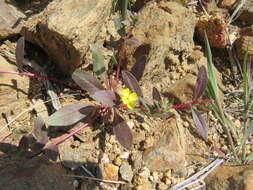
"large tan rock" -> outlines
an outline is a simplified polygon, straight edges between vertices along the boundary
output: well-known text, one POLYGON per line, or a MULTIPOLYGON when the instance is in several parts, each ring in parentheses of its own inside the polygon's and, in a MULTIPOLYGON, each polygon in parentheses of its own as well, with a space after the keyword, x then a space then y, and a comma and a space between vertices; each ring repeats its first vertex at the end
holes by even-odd
MULTIPOLYGON (((128 69, 133 71, 136 75, 142 75, 143 84, 146 80, 154 83, 162 81, 160 79, 169 75, 167 68, 167 59, 174 59, 178 64, 181 58, 185 57, 191 51, 194 46, 193 37, 195 25, 195 15, 180 4, 175 2, 164 2, 162 1, 158 3, 152 1, 146 4, 146 6, 142 9, 138 18, 138 21, 132 31, 133 36, 142 44, 138 47, 129 47, 127 50, 128 69), (143 65, 138 65, 143 56, 146 56, 147 60, 143 75, 138 69, 143 65)), ((137 76, 138 79, 142 77, 137 76)))
POLYGON ((253 26, 249 26, 249 27, 242 28, 240 32, 240 38, 238 38, 235 42, 237 53, 238 57, 242 60, 244 59, 244 55, 247 50, 249 54, 249 55, 253 56, 253 26))
POLYGON ((25 18, 25 15, 19 10, 14 6, 12 4, 8 3, 5 1, 1 0, 0 3, 0 39, 6 38, 17 34, 19 33, 21 28, 20 25, 18 25, 21 18, 25 18))
POLYGON ((143 154, 143 160, 150 171, 166 171, 170 169, 180 169, 184 166, 185 162, 185 150, 186 146, 185 141, 185 133, 184 129, 182 125, 182 121, 176 111, 174 117, 169 119, 165 122, 161 123, 158 122, 157 125, 154 125, 156 132, 153 138, 155 142, 153 146, 145 150, 143 154))
POLYGON ((205 179, 206 185, 206 190, 232 190, 230 189, 239 190, 252 190, 253 169, 252 165, 247 165, 249 166, 222 166, 216 169, 205 179))
POLYGON ((27 40, 37 44, 44 49, 61 68, 65 73, 69 73, 73 69, 81 64, 90 44, 94 42, 99 34, 102 27, 108 18, 112 4, 112 0, 84 0, 80 1, 76 0, 53 0, 43 12, 30 18, 22 29, 22 33, 27 40))

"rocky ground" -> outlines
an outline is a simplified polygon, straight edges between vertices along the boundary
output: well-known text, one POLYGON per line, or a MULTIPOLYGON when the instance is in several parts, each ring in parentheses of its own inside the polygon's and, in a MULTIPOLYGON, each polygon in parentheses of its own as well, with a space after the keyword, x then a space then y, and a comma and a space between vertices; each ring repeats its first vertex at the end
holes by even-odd
MULTIPOLYGON (((172 110, 173 116, 165 120, 126 113, 125 119, 133 134, 133 143, 130 151, 121 146, 112 132, 110 124, 104 125, 97 121, 92 127, 88 127, 59 145, 59 157, 55 163, 40 155, 32 158, 23 157, 18 146, 22 137, 32 132, 35 115, 41 115, 45 121, 55 110, 50 102, 42 103, 49 99, 43 80, 20 75, 0 74, 0 105, 2 114, 0 118, 0 189, 45 189, 49 190, 62 189, 129 189, 144 190, 155 189, 162 190, 169 189, 200 171, 218 157, 230 152, 228 142, 220 123, 207 105, 200 105, 200 110, 209 125, 207 142, 203 140, 195 126, 189 108, 172 110), (98 181, 93 178, 110 180, 114 182, 98 181)), ((240 130, 243 120, 241 116, 242 97, 240 93, 234 94, 235 90, 242 89, 239 65, 231 64, 231 56, 242 62, 242 52, 247 49, 253 56, 253 0, 246 0, 234 22, 228 23, 231 16, 238 5, 234 0, 208 1, 201 1, 202 6, 198 3, 192 1, 142 0, 132 1, 131 10, 138 17, 136 22, 127 24, 126 32, 137 40, 125 46, 124 68, 132 72, 139 81, 145 97, 149 100, 152 96, 152 88, 156 87, 162 95, 175 105, 191 102, 199 65, 207 66, 207 59, 204 54, 203 27, 207 32, 212 48, 217 77, 224 108, 231 118, 236 128, 240 130), (236 47, 235 51, 231 52, 231 46, 236 47)), ((109 65, 111 55, 117 54, 122 48, 123 39, 118 33, 113 20, 121 17, 119 11, 114 11, 114 1, 110 0, 77 1, 73 0, 50 0, 5 1, 1 0, 0 7, 0 70, 18 71, 20 67, 15 66, 15 49, 18 38, 24 35, 26 42, 26 59, 41 66, 47 75, 65 81, 70 81, 69 73, 78 67, 91 72, 92 58, 89 45, 95 43, 101 50, 105 58, 105 64, 109 65)), ((240 165, 238 163, 224 162, 222 166, 218 167, 208 176, 193 186, 183 189, 197 189, 197 184, 201 189, 214 190, 248 190, 252 189, 253 168, 252 163, 240 165)), ((95 104, 83 91, 71 89, 55 82, 53 86, 54 91, 60 98, 61 106, 81 102, 95 104)), ((54 130, 51 135, 52 139, 68 132, 65 128, 54 130)), ((253 144, 251 135, 246 151, 249 156, 252 152, 253 144)), ((28 72, 38 72, 29 68, 28 72)))

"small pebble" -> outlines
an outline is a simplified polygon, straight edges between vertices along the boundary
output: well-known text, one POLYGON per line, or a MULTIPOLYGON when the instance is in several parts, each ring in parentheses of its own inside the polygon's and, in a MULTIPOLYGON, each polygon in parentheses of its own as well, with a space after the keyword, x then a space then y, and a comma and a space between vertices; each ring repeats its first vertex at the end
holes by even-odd
POLYGON ((73 182, 73 186, 74 188, 78 188, 79 184, 78 180, 74 180, 73 182))
POLYGON ((154 181, 159 181, 159 173, 155 171, 153 172, 152 173, 152 174, 154 181))
POLYGON ((183 124, 184 127, 188 128, 189 126, 189 122, 188 121, 184 121, 183 124))
POLYGON ((144 122, 144 123, 141 124, 141 125, 143 128, 144 129, 147 131, 150 131, 150 128, 148 124, 144 122))
POLYGON ((124 162, 120 167, 120 172, 122 179, 127 181, 130 182, 132 181, 133 176, 133 172, 131 166, 126 162, 124 162))
POLYGON ((150 175, 150 171, 147 167, 143 167, 139 174, 140 176, 146 179, 148 179, 150 175))
POLYGON ((113 163, 118 166, 120 166, 122 164, 122 160, 121 160, 120 156, 118 156, 114 159, 113 163))
POLYGON ((168 186, 167 185, 163 183, 159 183, 157 189, 160 190, 164 190, 168 188, 168 186))
POLYGON ((240 119, 239 121, 238 119, 234 121, 234 125, 238 130, 241 126, 241 124, 240 119))
POLYGON ((143 148, 146 149, 147 149, 153 146, 154 144, 154 138, 153 137, 149 137, 144 141, 143 148))
POLYGON ((109 158, 107 154, 103 154, 103 157, 101 159, 101 163, 109 163, 110 162, 109 158))
POLYGON ((121 159, 128 159, 130 154, 129 152, 123 152, 120 156, 121 159))
POLYGON ((128 120, 130 121, 127 121, 127 125, 128 125, 130 129, 133 129, 135 125, 133 121, 132 120, 128 120))

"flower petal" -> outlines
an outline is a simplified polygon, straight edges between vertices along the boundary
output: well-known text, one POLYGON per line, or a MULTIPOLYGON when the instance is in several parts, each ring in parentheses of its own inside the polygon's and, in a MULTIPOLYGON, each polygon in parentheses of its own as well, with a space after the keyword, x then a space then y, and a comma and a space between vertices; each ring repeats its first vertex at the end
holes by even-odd
POLYGON ((123 90, 122 88, 121 94, 122 92, 122 96, 129 96, 131 93, 129 89, 128 88, 124 88, 123 90))
POLYGON ((138 95, 135 93, 131 93, 129 96, 129 101, 134 102, 138 100, 138 95))
POLYGON ((127 105, 127 107, 131 110, 135 108, 135 103, 133 102, 129 102, 127 105))

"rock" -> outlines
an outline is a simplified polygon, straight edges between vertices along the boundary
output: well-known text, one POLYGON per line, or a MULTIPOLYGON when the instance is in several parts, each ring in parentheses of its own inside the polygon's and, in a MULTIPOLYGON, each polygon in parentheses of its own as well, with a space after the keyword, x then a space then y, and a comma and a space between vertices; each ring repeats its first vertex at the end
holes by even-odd
POLYGON ((51 2, 43 12, 30 18, 23 27, 21 33, 29 41, 39 45, 61 68, 65 73, 69 74, 71 71, 82 63, 83 59, 89 48, 89 44, 94 43, 99 34, 101 29, 105 24, 110 12, 112 4, 112 0, 76 1, 68 0, 63 1, 59 0, 56 0, 51 2))
POLYGON ((113 163, 118 166, 120 166, 122 163, 122 158, 121 160, 120 156, 118 156, 114 159, 113 163))
POLYGON ((143 167, 139 173, 138 175, 148 180, 148 179, 150 176, 150 172, 148 168, 147 167, 143 167))
POLYGON ((158 183, 160 180, 159 173, 156 171, 152 172, 152 174, 153 180, 151 181, 155 181, 153 182, 158 183))
POLYGON ((182 125, 182 121, 181 121, 179 116, 173 116, 175 117, 169 119, 168 121, 161 123, 161 125, 160 126, 156 126, 157 132, 156 142, 155 142, 153 147, 146 150, 143 154, 143 160, 150 171, 167 171, 168 169, 179 168, 183 167, 183 166, 185 162, 185 146, 184 129, 182 125))
POLYGON ((104 164, 102 171, 102 173, 103 179, 110 180, 112 180, 117 181, 118 179, 118 175, 119 167, 115 165, 110 163, 105 163, 107 164, 104 164))
POLYGON ((168 186, 167 185, 163 183, 159 183, 157 188, 159 189, 157 190, 164 190, 168 189, 168 186))
POLYGON ((19 10, 13 5, 13 1, 12 4, 11 4, 5 1, 0 1, 0 39, 2 39, 16 35, 20 32, 21 27, 19 24, 21 18, 25 18, 26 16, 19 10))
MULTIPOLYGON (((141 11, 136 24, 132 31, 132 35, 142 44, 137 47, 128 46, 126 51, 127 57, 127 68, 135 75, 138 80, 142 78, 141 83, 145 85, 145 81, 151 81, 154 85, 159 82, 165 77, 170 75, 167 69, 168 65, 166 61, 168 57, 173 57, 174 63, 180 63, 179 59, 184 57, 187 53, 191 52, 193 47, 194 47, 193 36, 195 25, 195 15, 190 11, 181 5, 175 2, 167 2, 161 1, 158 3, 152 1, 147 3, 141 11), (145 67, 144 72, 139 68, 145 67)), ((150 92, 150 87, 146 90, 150 92)))
POLYGON ((53 164, 48 161, 42 157, 35 157, 35 158, 19 161, 21 160, 11 163, 10 162, 11 160, 6 161, 4 166, 0 169, 1 178, 0 183, 2 190, 33 189, 43 190, 47 189, 48 190, 53 190, 57 189, 66 190, 72 189, 71 185, 70 185, 73 178, 66 177, 66 171, 62 168, 60 164, 53 164))
MULTIPOLYGON (((188 62, 190 63, 194 62, 194 64, 189 64, 185 65, 183 69, 185 70, 187 74, 179 80, 178 80, 173 84, 168 87, 170 88, 164 89, 163 88, 162 93, 166 95, 169 100, 173 102, 174 105, 178 104, 182 104, 192 102, 193 92, 194 91, 197 78, 198 68, 199 67, 204 66, 208 72, 207 64, 208 66, 207 60, 202 51, 195 49, 192 54, 188 57, 188 62), (197 67, 196 68, 196 64, 199 66, 197 67)), ((218 85, 219 89, 224 89, 224 87, 222 81, 222 76, 214 66, 214 70, 216 74, 216 78, 218 85)), ((224 99, 224 95, 222 91, 223 90, 219 90, 219 93, 222 103, 224 99)), ((205 110, 205 103, 200 106, 201 109, 205 110)))
POLYGON ((252 190, 253 184, 253 179, 252 181, 253 177, 253 169, 248 169, 250 170, 246 170, 243 174, 243 182, 245 186, 245 190, 252 190))
POLYGON ((249 0, 245 1, 245 2, 243 6, 240 10, 241 14, 240 13, 239 19, 244 22, 245 22, 246 25, 252 25, 253 23, 253 0, 249 0))
POLYGON ((197 30, 198 33, 201 41, 204 42, 205 40, 205 32, 207 34, 210 46, 216 48, 224 48, 228 45, 228 41, 227 26, 226 21, 223 16, 217 15, 211 15, 213 16, 206 15, 202 15, 199 19, 196 26, 197 30))
POLYGON ((229 189, 251 190, 252 188, 253 170, 253 166, 222 166, 218 168, 217 168, 205 179, 206 185, 206 190, 231 190, 229 189))
POLYGON ((126 162, 124 162, 120 167, 120 174, 122 179, 127 181, 130 182, 132 181, 133 176, 133 172, 131 166, 126 162))
POLYGON ((97 145, 95 142, 91 141, 86 141, 85 143, 81 143, 79 147, 73 147, 73 138, 74 137, 70 138, 59 145, 59 149, 60 157, 64 166, 69 168, 71 169, 75 169, 79 167, 82 163, 98 163, 98 156, 99 152, 95 150, 97 145))
POLYGON ((154 138, 152 136, 148 136, 150 137, 147 137, 143 143, 143 149, 147 149, 153 146, 154 144, 154 138))
POLYGON ((249 26, 251 27, 246 27, 241 29, 240 34, 241 35, 240 38, 235 41, 236 48, 239 59, 243 60, 244 58, 244 52, 247 51, 248 51, 249 55, 253 55, 253 26, 249 26))
POLYGON ((132 164, 133 162, 133 167, 135 171, 139 170, 140 169, 142 165, 142 160, 143 162, 142 158, 142 154, 141 153, 137 151, 133 151, 131 157, 130 157, 132 164))
POLYGON ((138 131, 140 130, 136 131, 134 131, 132 132, 133 136, 133 144, 136 145, 134 144, 139 145, 140 145, 142 141, 143 142, 145 139, 145 132, 142 130, 138 131))
POLYGON ((191 74, 187 74, 183 79, 179 80, 174 84, 169 87, 168 94, 170 100, 174 100, 174 104, 180 104, 190 102, 192 101, 192 97, 195 86, 196 81, 197 77, 195 75, 191 74))
POLYGON ((136 186, 136 190, 153 190, 152 185, 149 181, 145 181, 145 183, 141 184, 136 186))
POLYGON ((144 177, 143 177, 139 175, 135 175, 134 179, 134 183, 136 190, 152 190, 152 188, 153 190, 152 185, 149 181, 149 180, 144 177))
POLYGON ((129 152, 123 152, 122 154, 121 152, 120 158, 123 159, 128 159, 130 154, 129 152))

